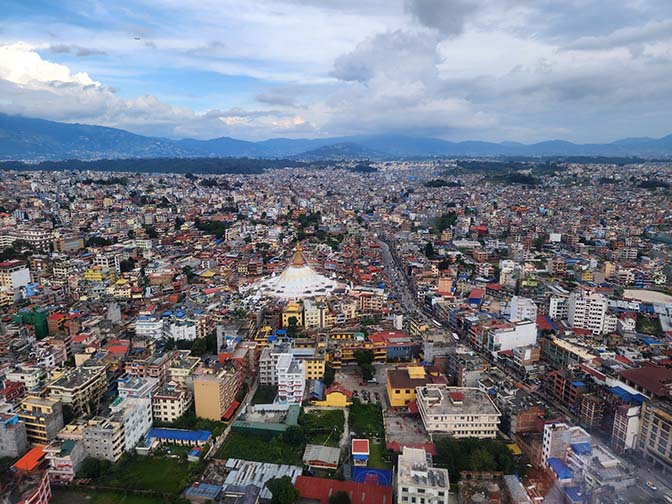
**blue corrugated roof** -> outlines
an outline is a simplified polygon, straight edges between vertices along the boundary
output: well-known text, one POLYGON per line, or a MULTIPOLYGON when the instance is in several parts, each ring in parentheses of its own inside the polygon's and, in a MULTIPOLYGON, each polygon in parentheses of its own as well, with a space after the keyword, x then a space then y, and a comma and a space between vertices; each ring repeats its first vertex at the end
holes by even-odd
POLYGON ((649 345, 658 345, 662 343, 658 340, 654 338, 644 337, 640 337, 640 339, 644 344, 649 345))
POLYGON ((574 452, 580 455, 587 455, 591 453, 592 453, 592 448, 590 443, 586 442, 581 442, 579 443, 572 443, 571 446, 574 452))
POLYGON ((585 387, 585 383, 581 381, 574 381, 570 383, 576 387, 585 387))
POLYGON ((549 458, 548 462, 552 469, 557 474, 559 479, 571 479, 573 476, 573 472, 562 460, 558 458, 553 457, 549 458))
POLYGON ((148 434, 148 438, 153 438, 165 440, 196 441, 206 442, 211 436, 211 432, 204 430, 197 430, 191 431, 187 430, 164 428, 151 428, 148 434))
POLYGON ((644 395, 638 394, 634 394, 626 390, 619 386, 613 386, 608 389, 611 393, 615 395, 624 401, 631 403, 637 404, 641 405, 646 399, 644 395))

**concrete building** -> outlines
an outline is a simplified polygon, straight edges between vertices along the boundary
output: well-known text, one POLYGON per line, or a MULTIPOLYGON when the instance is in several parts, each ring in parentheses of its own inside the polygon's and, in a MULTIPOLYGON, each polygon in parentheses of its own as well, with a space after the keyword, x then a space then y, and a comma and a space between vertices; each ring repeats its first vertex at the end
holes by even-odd
POLYGON ((667 401, 654 400, 643 403, 641 409, 639 438, 638 447, 643 453, 645 459, 668 474, 672 474, 672 440, 669 435, 672 428, 672 408, 667 401))
POLYGON ((113 416, 111 417, 121 422, 123 427, 123 447, 124 451, 132 451, 135 447, 144 437, 151 428, 153 423, 152 406, 152 402, 151 398, 139 398, 129 397, 125 398, 120 396, 114 401, 110 407, 113 416))
POLYGON ((13 290, 18 289, 27 285, 31 282, 29 269, 27 263, 22 260, 10 260, 12 261, 0 262, 0 290, 13 290))
POLYGON ((7 457, 16 458, 21 456, 28 450, 28 442, 25 422, 20 421, 18 414, 6 413, 0 413, 0 457, 7 457))
POLYGON ((238 380, 237 371, 231 367, 226 367, 218 371, 203 374, 194 379, 194 399, 196 416, 202 418, 220 421, 234 402, 238 389, 238 380))
POLYGON ((537 327, 535 322, 530 320, 514 322, 508 326, 491 330, 486 333, 486 341, 484 341, 484 349, 494 353, 512 350, 520 347, 535 346, 537 339, 537 327))
POLYGON ((168 384, 157 391, 152 398, 152 402, 153 414, 155 421, 173 423, 187 411, 191 405, 193 400, 193 395, 189 390, 183 387, 168 384))
POLYGON ((279 356, 277 365, 278 387, 278 400, 283 403, 300 404, 303 400, 306 383, 306 376, 305 363, 297 360, 290 354, 283 354, 279 356))
POLYGON ((48 396, 52 399, 61 401, 62 404, 70 407, 75 415, 92 414, 92 405, 95 409, 107 388, 107 382, 105 369, 102 365, 96 367, 80 367, 73 370, 66 371, 62 376, 54 380, 47 386, 48 396))
POLYGON ((85 458, 86 454, 83 442, 78 440, 66 440, 56 439, 44 448, 45 458, 49 463, 48 473, 50 482, 60 484, 67 484, 73 481, 78 470, 82 462, 85 458))
POLYGON ((95 417, 87 421, 86 425, 83 427, 82 432, 86 455, 91 457, 109 460, 113 462, 117 462, 124 452, 124 430, 123 423, 117 419, 99 417, 95 417))
POLYGON ((35 396, 27 396, 21 403, 19 411, 19 417, 21 421, 25 423, 28 441, 34 444, 44 445, 56 437, 58 433, 63 427, 64 423, 63 418, 62 405, 60 401, 49 398, 42 398, 35 396))
POLYGON ((442 384, 430 384, 416 389, 417 405, 426 430, 432 439, 437 435, 450 435, 456 438, 467 438, 494 439, 497 434, 501 414, 486 392, 473 388, 448 387, 442 384))
POLYGON ((509 320, 513 322, 527 320, 534 322, 536 321, 538 309, 536 305, 531 299, 518 296, 512 296, 509 306, 509 320))
POLYGON ((541 457, 541 464, 545 469, 549 464, 549 460, 554 458, 564 460, 568 446, 574 443, 590 443, 591 437, 583 428, 576 426, 571 427, 563 423, 551 423, 544 426, 541 457))
POLYGON ((548 316, 555 320, 563 320, 567 318, 568 314, 568 298, 565 296, 551 296, 549 299, 548 316))
POLYGON ((589 292, 583 289, 570 293, 568 301, 568 312, 567 316, 569 324, 572 328, 589 329, 595 334, 604 334, 616 331, 618 319, 612 314, 608 313, 608 298, 602 294, 589 292))
POLYGON ((397 482, 397 504, 419 503, 430 504, 448 504, 449 486, 449 475, 446 469, 432 467, 431 455, 427 454, 424 449, 413 448, 404 446, 403 450, 398 459, 397 482))

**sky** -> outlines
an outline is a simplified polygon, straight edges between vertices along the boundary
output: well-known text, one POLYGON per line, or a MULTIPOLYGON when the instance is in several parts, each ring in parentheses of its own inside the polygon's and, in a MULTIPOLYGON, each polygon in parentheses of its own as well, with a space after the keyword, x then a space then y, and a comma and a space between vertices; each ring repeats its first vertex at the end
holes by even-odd
POLYGON ((672 132, 672 0, 57 0, 0 0, 0 112, 55 120, 117 127, 141 134, 177 138, 213 138, 223 136, 254 140, 279 137, 310 137, 394 133, 447 139, 532 142, 558 138, 583 143, 642 136, 661 137, 672 132))

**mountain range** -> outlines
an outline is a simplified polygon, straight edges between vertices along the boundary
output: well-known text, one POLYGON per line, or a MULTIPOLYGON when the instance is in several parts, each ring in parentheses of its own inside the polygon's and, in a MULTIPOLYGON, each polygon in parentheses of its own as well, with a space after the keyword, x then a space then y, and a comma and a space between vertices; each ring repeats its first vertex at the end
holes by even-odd
POLYGON ((554 140, 531 144, 508 142, 497 143, 478 141, 453 142, 435 138, 388 134, 306 139, 278 138, 255 142, 224 137, 207 140, 188 139, 176 140, 138 135, 120 129, 90 125, 64 123, 12 115, 0 114, 0 160, 22 160, 27 161, 77 159, 181 157, 223 157, 292 158, 310 160, 339 159, 386 159, 440 157, 481 157, 514 156, 534 157, 549 156, 607 156, 672 158, 672 134, 661 138, 628 138, 605 144, 580 144, 559 140, 554 140))

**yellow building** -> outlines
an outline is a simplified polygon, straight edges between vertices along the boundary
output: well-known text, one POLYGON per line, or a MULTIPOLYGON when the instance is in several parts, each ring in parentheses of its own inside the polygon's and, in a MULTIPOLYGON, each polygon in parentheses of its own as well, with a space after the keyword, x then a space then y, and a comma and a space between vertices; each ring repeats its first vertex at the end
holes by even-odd
POLYGON ((411 366, 407 367, 387 370, 386 388, 390 407, 404 407, 408 406, 410 402, 416 400, 416 387, 421 387, 432 381, 430 376, 426 373, 425 368, 418 366, 411 366))
POLYGON ((289 321, 292 317, 296 319, 296 326, 301 328, 304 324, 303 315, 303 306, 296 302, 289 302, 285 307, 282 312, 282 327, 287 327, 290 325, 289 321))
POLYGON ((88 281, 101 282, 104 280, 108 280, 113 283, 116 279, 116 275, 113 269, 104 269, 99 266, 94 266, 86 271, 84 274, 84 279, 88 281))
POLYGON ((324 400, 320 401, 313 401, 314 406, 329 407, 335 407, 344 408, 350 406, 352 403, 352 392, 344 388, 341 384, 336 382, 331 385, 326 391, 324 400))
POLYGON ((25 424, 28 441, 34 444, 46 445, 57 436, 58 432, 63 428, 64 423, 61 402, 53 399, 34 396, 27 396, 21 403, 19 411, 19 417, 25 424))
POLYGON ((231 367, 227 367, 216 373, 205 373, 194 379, 194 394, 195 412, 197 417, 220 421, 234 401, 237 393, 237 388, 238 378, 236 370, 231 367))

